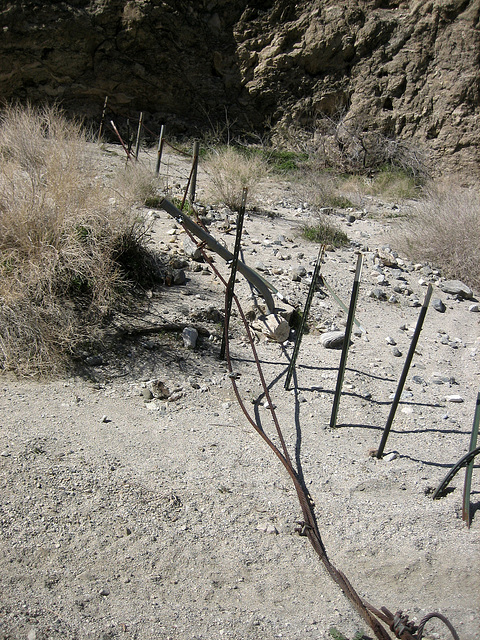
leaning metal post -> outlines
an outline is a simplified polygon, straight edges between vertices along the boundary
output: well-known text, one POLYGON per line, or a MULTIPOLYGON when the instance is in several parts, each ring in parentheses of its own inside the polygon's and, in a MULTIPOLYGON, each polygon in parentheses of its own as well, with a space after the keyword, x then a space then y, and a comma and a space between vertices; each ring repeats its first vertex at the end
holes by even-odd
POLYGON ((237 218, 237 222, 236 237, 234 249, 233 259, 231 267, 231 273, 226 292, 226 298, 224 327, 224 331, 220 353, 220 359, 225 359, 226 340, 228 339, 228 332, 234 291, 235 281, 241 244, 241 237, 243 229, 243 225, 246 205, 247 192, 249 191, 245 187, 242 191, 241 206, 237 218))
POLYGON ((353 325, 361 273, 363 256, 360 252, 358 255, 355 275, 348 315, 345 332, 345 336, 342 348, 342 352, 337 379, 335 394, 332 410, 330 424, 330 428, 334 428, 336 424, 340 399, 347 359, 351 333, 353 325))
POLYGON ((387 421, 381 441, 380 446, 376 454, 378 460, 382 457, 386 443, 401 396, 403 389, 415 351, 420 334, 433 290, 432 285, 429 285, 425 297, 419 316, 414 334, 410 346, 392 405, 387 421))
POLYGON ((305 328, 308 315, 315 290, 317 281, 321 266, 325 245, 322 245, 319 251, 307 298, 300 326, 297 334, 293 352, 292 355, 287 372, 284 388, 288 390, 292 377, 305 328))
MULTIPOLYGON (((472 475, 473 473, 474 461, 473 459, 467 463, 464 487, 462 516, 463 520, 467 523, 467 527, 470 528, 471 519, 470 518, 470 496, 472 475)), ((480 421, 480 391, 477 396, 476 407, 470 443, 469 452, 474 451, 477 443, 480 421)))
MULTIPOLYGON (((227 262, 233 261, 233 254, 221 244, 215 240, 212 236, 198 225, 189 217, 171 203, 167 198, 163 198, 159 205, 162 208, 175 219, 227 262)), ((275 304, 273 298, 272 293, 278 293, 277 289, 255 271, 239 260, 237 268, 240 273, 257 289, 264 299, 270 312, 274 312, 275 304)))

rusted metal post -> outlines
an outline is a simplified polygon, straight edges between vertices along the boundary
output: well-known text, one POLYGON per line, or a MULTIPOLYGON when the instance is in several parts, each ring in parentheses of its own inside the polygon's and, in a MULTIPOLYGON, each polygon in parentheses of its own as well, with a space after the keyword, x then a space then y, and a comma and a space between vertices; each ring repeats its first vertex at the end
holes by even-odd
MULTIPOLYGON (((467 523, 467 527, 470 528, 471 521, 470 514, 470 498, 472 475, 473 475, 474 459, 473 459, 466 465, 465 481, 464 485, 462 519, 467 523)), ((476 406, 469 450, 470 453, 474 451, 476 447, 480 422, 480 392, 477 396, 476 406)))
POLYGON ((164 125, 161 125, 161 127, 158 144, 157 151, 157 157, 156 164, 155 173, 158 177, 159 174, 164 142, 164 125))
POLYGON ((356 269, 347 320, 341 358, 339 368, 335 393, 330 422, 330 428, 334 428, 336 424, 340 399, 343 383, 346 364, 350 342, 351 333, 353 325, 360 281, 363 258, 363 254, 358 254, 356 269))
POLYGON ((300 326, 297 334, 293 352, 292 355, 287 372, 284 388, 288 390, 294 370, 306 324, 317 281, 321 266, 325 245, 322 245, 319 251, 313 275, 306 301, 300 326))
POLYGON ((237 216, 237 221, 236 238, 234 248, 233 258, 231 266, 231 273, 226 290, 225 316, 224 323, 224 331, 222 339, 222 343, 220 353, 220 359, 225 359, 226 342, 228 338, 228 334, 231 311, 234 292, 235 280, 237 271, 239 255, 241 247, 241 238, 246 205, 247 192, 247 188, 244 188, 242 192, 241 206, 237 216))
POLYGON ((190 204, 193 205, 195 200, 196 188, 196 183, 198 163, 199 155, 199 142, 195 140, 194 144, 193 153, 192 167, 190 187, 188 198, 190 204))
POLYGON ((429 284, 417 323, 404 366, 394 398, 384 431, 379 448, 375 456, 380 459, 382 457, 386 443, 401 396, 418 341, 421 332, 433 289, 429 284))
POLYGON ((137 132, 136 142, 135 149, 135 158, 138 162, 138 158, 140 146, 141 132, 143 121, 143 112, 140 113, 140 114, 137 132))
POLYGON ((122 146, 127 156, 127 160, 132 157, 129 150, 126 146, 114 122, 111 119, 110 123, 122 146))
MULTIPOLYGON (((158 205, 164 210, 204 243, 212 250, 222 257, 225 261, 230 262, 233 258, 233 254, 206 231, 192 220, 189 216, 185 214, 166 198, 164 196, 158 205)), ((257 272, 239 260, 237 266, 240 273, 257 289, 264 299, 270 312, 274 312, 275 306, 272 293, 278 293, 277 289, 257 272)))
POLYGON ((101 138, 103 131, 104 121, 105 119, 108 100, 108 96, 106 96, 105 99, 101 117, 101 119, 98 133, 97 142, 99 144, 101 140, 101 138))

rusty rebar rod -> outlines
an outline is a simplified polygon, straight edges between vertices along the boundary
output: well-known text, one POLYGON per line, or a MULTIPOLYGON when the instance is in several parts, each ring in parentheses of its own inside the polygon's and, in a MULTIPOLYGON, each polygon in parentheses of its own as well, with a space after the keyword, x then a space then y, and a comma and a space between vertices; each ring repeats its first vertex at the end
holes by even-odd
MULTIPOLYGON (((231 262, 233 258, 233 254, 208 233, 193 221, 190 217, 186 215, 168 200, 165 196, 158 205, 174 218, 200 240, 227 262, 231 262)), ((270 311, 275 310, 275 304, 273 298, 272 293, 277 293, 277 289, 255 271, 240 260, 238 262, 238 270, 257 290, 264 299, 270 311)))
POLYGON ((135 148, 135 159, 138 161, 139 150, 140 148, 141 133, 143 121, 143 112, 141 112, 140 115, 138 124, 136 141, 135 148))

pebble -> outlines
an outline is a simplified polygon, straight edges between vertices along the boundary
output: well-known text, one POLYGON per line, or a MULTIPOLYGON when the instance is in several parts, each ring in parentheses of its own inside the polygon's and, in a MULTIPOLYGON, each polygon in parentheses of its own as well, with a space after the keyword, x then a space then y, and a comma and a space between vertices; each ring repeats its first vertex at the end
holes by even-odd
POLYGON ((432 307, 437 311, 441 313, 445 313, 446 309, 446 307, 442 300, 438 298, 434 298, 432 301, 432 307))
POLYGON ((367 293, 368 297, 383 301, 387 300, 387 296, 384 290, 380 288, 374 288, 367 293))
POLYGON ((305 267, 301 266, 297 266, 292 269, 292 281, 300 281, 302 277, 304 277, 307 273, 305 267))
POLYGON ((462 403, 464 402, 464 398, 461 396, 457 394, 452 395, 446 396, 446 401, 449 402, 458 403, 462 403))
POLYGON ((107 596, 110 595, 110 591, 109 589, 104 587, 105 588, 100 589, 99 594, 99 595, 103 596, 107 596))
POLYGON ((386 339, 387 344, 393 346, 397 344, 395 340, 390 336, 387 336, 386 339))
POLYGON ((395 347, 392 352, 394 357, 401 357, 403 355, 401 351, 396 347, 395 347))
POLYGON ((477 303, 470 305, 468 309, 471 312, 480 312, 480 305, 477 303))
POLYGON ((398 458, 398 453, 396 452, 392 452, 383 456, 383 460, 387 462, 393 461, 394 459, 398 458))

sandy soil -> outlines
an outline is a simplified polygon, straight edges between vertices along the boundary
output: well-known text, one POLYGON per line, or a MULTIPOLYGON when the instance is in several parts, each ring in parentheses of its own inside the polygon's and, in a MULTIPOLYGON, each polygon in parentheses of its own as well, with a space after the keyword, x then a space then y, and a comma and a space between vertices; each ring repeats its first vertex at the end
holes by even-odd
MULTIPOLYGON (((282 466, 248 423, 235 400, 225 363, 219 360, 223 286, 204 265, 189 260, 186 284, 149 291, 149 308, 141 326, 187 325, 203 329, 195 350, 184 348, 181 330, 124 335, 114 348, 85 355, 85 375, 41 382, 1 377, 0 411, 0 639, 137 639, 327 639, 333 627, 350 639, 358 632, 373 636, 324 569, 306 539, 295 532, 301 513, 293 486, 282 466), (152 380, 161 380, 173 395, 162 400, 152 380)), ((315 294, 291 389, 283 389, 294 340, 279 344, 260 337, 257 348, 286 442, 313 498, 323 541, 332 562, 347 575, 358 593, 377 608, 401 609, 418 622, 427 613, 438 610, 449 618, 463 640, 480 638, 480 476, 477 462, 472 487, 472 528, 462 522, 463 469, 452 482, 449 494, 433 502, 432 493, 454 463, 468 451, 480 376, 480 314, 468 310, 473 303, 440 291, 441 276, 402 260, 396 268, 384 266, 375 253, 386 243, 391 205, 369 202, 347 223, 346 213, 336 218, 355 245, 326 254, 321 273, 348 305, 359 249, 365 255, 356 317, 367 332, 354 331, 336 429, 328 428, 341 351, 321 346, 323 331, 345 326, 346 314, 324 288, 315 294), (430 306, 405 388, 382 461, 368 455, 378 446, 412 337, 428 282, 447 308, 443 314, 430 306), (370 292, 380 286, 388 300, 371 297, 370 292)), ((300 201, 291 184, 268 184, 258 208, 246 217, 242 248, 245 261, 262 272, 288 299, 303 308, 319 247, 300 238, 299 226, 316 215, 300 201), (304 265, 307 275, 294 283, 291 269, 304 265)), ((260 425, 275 441, 273 425, 241 323, 234 311, 230 349, 242 397, 260 425)), ((165 212, 154 210, 153 243, 163 251, 182 253, 185 235, 165 212)), ((234 230, 225 231, 226 211, 208 210, 210 233, 233 248, 234 230)), ((242 277, 235 292, 246 309, 255 297, 242 277)), ((170 180, 183 186, 189 173, 170 159, 170 180)), ((446 628, 431 622, 425 632, 429 638, 450 638, 446 628)), ((227 274, 220 258, 215 263, 227 274)))

